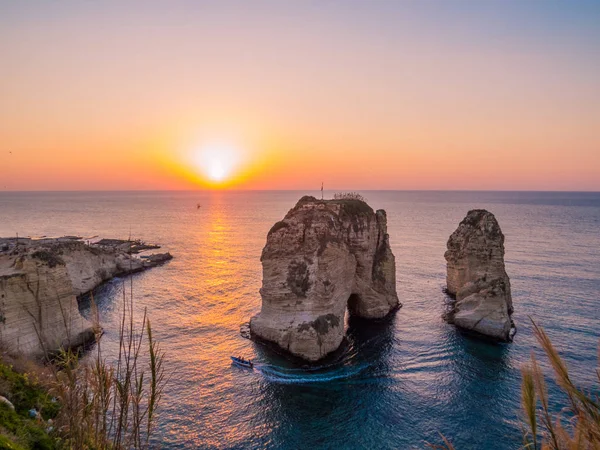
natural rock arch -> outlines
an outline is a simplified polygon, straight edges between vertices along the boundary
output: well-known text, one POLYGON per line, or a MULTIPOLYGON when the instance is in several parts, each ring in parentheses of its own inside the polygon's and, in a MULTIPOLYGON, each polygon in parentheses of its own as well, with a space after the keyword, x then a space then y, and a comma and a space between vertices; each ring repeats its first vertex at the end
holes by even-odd
POLYGON ((262 303, 261 312, 251 319, 250 326, 252 334, 276 343, 293 354, 311 361, 317 360, 338 348, 343 339, 345 312, 365 318, 381 318, 400 306, 396 292, 395 261, 389 245, 386 213, 382 209, 375 212, 366 202, 356 199, 322 200, 305 195, 288 213, 282 221, 276 223, 269 232, 261 258, 263 266, 262 303))

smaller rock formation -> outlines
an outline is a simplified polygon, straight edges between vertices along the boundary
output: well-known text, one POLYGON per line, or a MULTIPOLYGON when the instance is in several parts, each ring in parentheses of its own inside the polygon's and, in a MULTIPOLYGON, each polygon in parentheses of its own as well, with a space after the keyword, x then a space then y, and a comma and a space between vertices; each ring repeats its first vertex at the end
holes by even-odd
POLYGON ((451 311, 447 315, 447 320, 459 327, 503 341, 510 341, 514 332, 514 325, 511 319, 513 310, 510 281, 505 269, 504 258, 504 236, 494 215, 485 210, 470 210, 448 241, 445 256, 447 263, 447 293, 456 300, 451 311))
MULTIPOLYGON (((0 238, 0 345, 6 352, 28 356, 39 357, 62 348, 77 347, 95 338, 94 326, 79 313, 77 297, 90 291, 99 285, 115 276, 137 272, 157 265, 173 257, 169 254, 157 254, 142 258, 132 256, 134 245, 129 245, 126 252, 122 247, 124 241, 113 240, 108 243, 88 245, 75 237, 33 240, 26 238, 0 238)), ((136 249, 142 251, 136 243, 136 249)))
POLYGON ((261 313, 251 319, 250 326, 252 334, 276 344, 293 354, 309 361, 317 360, 340 347, 344 334, 344 319, 346 311, 353 315, 365 318, 381 318, 400 306, 396 292, 395 261, 389 245, 386 213, 382 210, 375 211, 361 199, 318 200, 306 195, 287 214, 282 221, 276 223, 269 231, 261 259, 263 265, 262 302, 261 313))

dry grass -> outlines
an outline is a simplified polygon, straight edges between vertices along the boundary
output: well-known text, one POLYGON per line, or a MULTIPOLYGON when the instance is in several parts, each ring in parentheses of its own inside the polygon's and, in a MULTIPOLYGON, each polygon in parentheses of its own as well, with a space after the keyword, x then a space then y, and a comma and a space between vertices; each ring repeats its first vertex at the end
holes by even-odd
MULTIPOLYGON (((523 368, 522 397, 522 403, 527 429, 524 435, 524 447, 528 449, 557 450, 594 449, 600 449, 600 402, 597 395, 592 395, 577 387, 570 378, 567 367, 544 330, 533 322, 535 336, 545 353, 553 369, 555 381, 568 398, 568 406, 562 414, 552 413, 549 406, 549 400, 544 376, 538 363, 532 353, 531 363, 523 368)), ((597 368, 596 375, 600 382, 600 372, 597 368)))
POLYGON ((153 337, 151 325, 145 310, 140 324, 135 318, 134 310, 133 285, 130 286, 130 296, 126 294, 124 283, 120 323, 117 361, 109 364, 102 351, 101 328, 99 324, 98 311, 92 295, 92 319, 96 336, 96 347, 91 356, 81 361, 79 353, 71 349, 61 350, 57 355, 47 356, 53 379, 47 384, 50 391, 58 400, 60 410, 55 421, 57 432, 62 438, 66 448, 81 449, 144 449, 149 448, 158 406, 165 383, 163 362, 164 354, 153 337))

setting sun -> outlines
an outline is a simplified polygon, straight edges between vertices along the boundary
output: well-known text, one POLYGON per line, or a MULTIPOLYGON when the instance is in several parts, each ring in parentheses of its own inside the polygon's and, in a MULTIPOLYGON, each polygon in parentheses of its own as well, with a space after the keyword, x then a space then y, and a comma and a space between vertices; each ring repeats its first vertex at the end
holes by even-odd
POLYGON ((235 172, 239 167, 241 160, 241 155, 238 149, 231 144, 223 143, 206 143, 195 153, 195 162, 202 175, 211 181, 219 183, 227 180, 233 176, 235 172))

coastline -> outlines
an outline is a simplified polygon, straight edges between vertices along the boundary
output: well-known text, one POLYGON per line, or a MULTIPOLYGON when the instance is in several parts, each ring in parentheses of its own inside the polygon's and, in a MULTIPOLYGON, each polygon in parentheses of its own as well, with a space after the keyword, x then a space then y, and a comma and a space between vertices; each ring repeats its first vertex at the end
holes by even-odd
POLYGON ((84 241, 78 236, 65 236, 58 238, 0 238, 0 346, 9 353, 38 358, 63 348, 80 347, 95 339, 100 326, 87 320, 79 313, 78 299, 116 276, 125 276, 155 267, 173 259, 170 253, 139 254, 146 251, 160 249, 159 245, 149 245, 140 241, 105 239, 96 242, 84 241))

